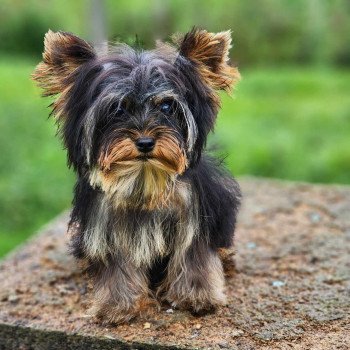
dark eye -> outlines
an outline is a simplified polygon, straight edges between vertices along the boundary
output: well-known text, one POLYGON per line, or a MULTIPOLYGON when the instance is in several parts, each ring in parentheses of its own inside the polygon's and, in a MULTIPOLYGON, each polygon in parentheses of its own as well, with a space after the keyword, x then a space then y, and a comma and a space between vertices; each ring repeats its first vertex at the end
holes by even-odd
POLYGON ((114 102, 109 108, 108 112, 109 116, 109 118, 113 119, 122 117, 126 114, 126 110, 125 105, 120 103, 121 102, 114 102))
POLYGON ((170 115, 174 113, 174 105, 175 105, 173 100, 165 100, 167 101, 163 101, 159 106, 160 111, 164 114, 166 115, 170 115))
POLYGON ((124 107, 120 106, 116 109, 115 114, 115 116, 118 117, 120 117, 124 115, 125 113, 126 112, 124 107))

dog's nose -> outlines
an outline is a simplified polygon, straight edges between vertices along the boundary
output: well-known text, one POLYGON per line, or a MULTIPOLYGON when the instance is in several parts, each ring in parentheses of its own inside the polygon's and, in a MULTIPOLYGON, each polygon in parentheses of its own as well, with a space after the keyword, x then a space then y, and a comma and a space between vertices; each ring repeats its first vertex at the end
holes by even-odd
POLYGON ((148 137, 142 137, 138 139, 137 138, 136 143, 137 149, 141 152, 146 153, 152 151, 155 145, 155 141, 154 138, 148 137))

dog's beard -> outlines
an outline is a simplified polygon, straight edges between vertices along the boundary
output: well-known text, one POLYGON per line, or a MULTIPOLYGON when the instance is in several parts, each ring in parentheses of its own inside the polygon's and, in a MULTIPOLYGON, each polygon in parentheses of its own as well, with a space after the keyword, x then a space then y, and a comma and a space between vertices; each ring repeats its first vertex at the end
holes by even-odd
POLYGON ((156 146, 150 155, 143 155, 138 152, 132 140, 128 138, 111 144, 102 151, 98 162, 98 166, 91 172, 90 179, 90 183, 95 187, 100 187, 112 201, 113 205, 118 208, 127 207, 138 207, 144 209, 149 209, 160 208, 178 204, 178 199, 174 194, 177 183, 177 176, 183 173, 187 165, 187 159, 184 151, 180 146, 176 138, 170 134, 166 134, 157 139, 156 146))

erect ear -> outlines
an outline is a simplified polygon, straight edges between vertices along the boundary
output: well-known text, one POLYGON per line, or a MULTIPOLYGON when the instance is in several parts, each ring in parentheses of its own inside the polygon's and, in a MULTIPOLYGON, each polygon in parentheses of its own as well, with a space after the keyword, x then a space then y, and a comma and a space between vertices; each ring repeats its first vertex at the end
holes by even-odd
POLYGON ((32 77, 44 91, 44 96, 54 95, 62 92, 68 87, 69 83, 67 78, 82 64, 94 58, 96 54, 93 48, 90 44, 74 35, 66 32, 53 32, 50 30, 45 34, 44 43, 43 61, 39 63, 34 72, 32 77))
POLYGON ((182 37, 178 37, 174 39, 179 46, 179 54, 185 57, 194 63, 202 77, 209 85, 215 89, 230 91, 234 84, 239 80, 240 76, 238 69, 229 65, 229 51, 231 47, 231 32, 228 31, 216 33, 212 33, 194 28, 182 37))

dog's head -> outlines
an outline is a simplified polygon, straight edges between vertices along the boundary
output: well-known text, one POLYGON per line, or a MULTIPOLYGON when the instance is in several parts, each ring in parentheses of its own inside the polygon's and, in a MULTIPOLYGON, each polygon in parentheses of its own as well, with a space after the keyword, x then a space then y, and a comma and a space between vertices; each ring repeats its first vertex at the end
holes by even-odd
POLYGON ((173 44, 158 43, 156 49, 149 51, 135 50, 126 45, 118 45, 111 48, 107 54, 97 54, 91 45, 74 35, 63 32, 47 32, 43 60, 36 68, 33 77, 44 90, 44 95, 58 95, 53 105, 53 114, 57 119, 62 137, 68 152, 68 161, 80 175, 89 177, 91 183, 110 193, 123 190, 125 196, 141 192, 150 194, 158 191, 162 192, 169 184, 169 179, 174 179, 199 160, 209 131, 213 129, 219 105, 218 90, 230 90, 239 77, 237 69, 228 65, 228 55, 231 41, 230 32, 212 33, 195 29, 185 35, 176 37, 173 44))

